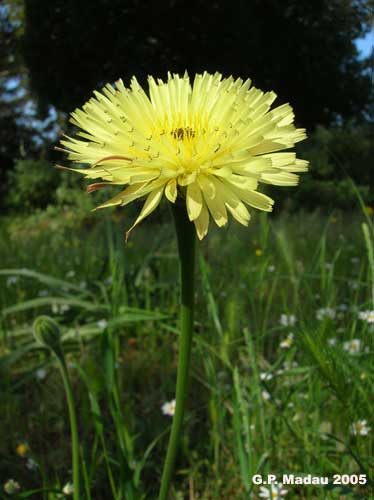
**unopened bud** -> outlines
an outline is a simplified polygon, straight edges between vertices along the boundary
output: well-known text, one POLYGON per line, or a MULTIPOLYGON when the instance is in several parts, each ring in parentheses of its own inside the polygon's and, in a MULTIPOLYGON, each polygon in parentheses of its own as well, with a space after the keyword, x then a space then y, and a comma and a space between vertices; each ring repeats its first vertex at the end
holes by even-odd
POLYGON ((61 350, 60 340, 61 332, 60 328, 58 323, 48 316, 43 315, 38 317, 34 322, 33 326, 33 330, 34 336, 38 342, 52 350, 56 354, 60 354, 61 350))

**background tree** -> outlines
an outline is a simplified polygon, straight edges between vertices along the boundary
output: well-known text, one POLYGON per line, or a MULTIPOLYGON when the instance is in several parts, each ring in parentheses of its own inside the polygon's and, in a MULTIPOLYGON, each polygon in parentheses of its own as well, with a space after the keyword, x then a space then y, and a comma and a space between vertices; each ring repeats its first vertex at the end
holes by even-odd
POLYGON ((164 77, 167 71, 182 72, 186 69, 192 74, 205 69, 254 79, 254 84, 265 89, 276 89, 281 101, 290 101, 296 107, 296 115, 301 123, 310 129, 317 124, 329 124, 338 117, 349 119, 362 117, 370 104, 370 78, 364 71, 367 62, 359 60, 354 40, 363 35, 368 28, 369 18, 369 2, 364 0, 288 0, 281 2, 277 0, 216 0, 212 2, 201 0, 172 0, 143 2, 139 0, 25 0, 25 33, 23 39, 23 53, 29 69, 32 87, 44 105, 52 104, 61 110, 70 111, 81 104, 90 96, 93 89, 121 77, 126 81, 135 73, 143 83, 148 73, 164 77))

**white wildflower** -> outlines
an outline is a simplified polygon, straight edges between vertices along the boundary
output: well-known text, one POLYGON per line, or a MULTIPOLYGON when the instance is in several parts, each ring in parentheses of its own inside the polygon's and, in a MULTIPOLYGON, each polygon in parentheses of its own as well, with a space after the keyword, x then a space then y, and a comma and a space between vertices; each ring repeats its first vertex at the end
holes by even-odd
POLYGON ((72 483, 71 482, 67 482, 69 483, 66 483, 62 490, 62 492, 66 495, 72 495, 74 492, 74 487, 72 483))
POLYGON ((267 487, 261 486, 260 489, 259 497, 266 499, 277 500, 283 500, 284 496, 288 493, 288 490, 284 489, 283 484, 279 483, 275 485, 270 485, 267 487))
POLYGON ((261 372, 259 376, 260 378, 260 380, 265 381, 270 381, 273 377, 274 376, 270 373, 266 372, 261 372))
POLYGON ((362 311, 358 313, 358 318, 362 320, 368 322, 366 323, 373 324, 374 322, 374 310, 365 310, 367 311, 362 311))
POLYGON ((108 321, 106 319, 102 319, 97 322, 97 325, 100 330, 104 330, 106 329, 108 325, 108 321))
POLYGON ((163 414, 169 416, 173 416, 175 412, 176 401, 174 400, 170 400, 172 401, 166 402, 162 405, 161 410, 163 414))
POLYGON ((361 340, 357 339, 353 339, 344 343, 342 348, 351 354, 356 354, 360 352, 361 348, 361 340))
POLYGON ((294 336, 291 332, 284 340, 279 343, 281 344, 279 344, 282 349, 289 349, 292 345, 294 342, 294 336))
POLYGON ((293 315, 291 315, 281 314, 280 319, 280 321, 279 319, 281 325, 286 327, 295 325, 297 320, 295 316, 293 315))
POLYGON ((262 391, 261 395, 263 399, 263 400, 267 401, 271 399, 271 397, 270 393, 266 391, 262 391))
POLYGON ((351 434, 364 436, 368 435, 369 431, 370 431, 370 427, 367 426, 367 421, 365 420, 361 420, 352 424, 350 428, 351 434))
POLYGON ((15 494, 19 492, 21 488, 19 483, 16 481, 12 479, 10 479, 6 481, 3 487, 5 493, 10 494, 10 495, 15 494))

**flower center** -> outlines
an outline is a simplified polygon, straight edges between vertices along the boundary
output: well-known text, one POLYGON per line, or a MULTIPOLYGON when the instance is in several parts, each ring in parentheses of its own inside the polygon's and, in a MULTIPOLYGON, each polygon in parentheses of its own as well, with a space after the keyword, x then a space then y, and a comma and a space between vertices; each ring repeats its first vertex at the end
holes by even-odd
POLYGON ((174 129, 171 133, 171 134, 175 139, 180 140, 184 140, 185 138, 189 139, 194 138, 196 134, 195 131, 191 128, 187 126, 188 127, 182 127, 174 129))

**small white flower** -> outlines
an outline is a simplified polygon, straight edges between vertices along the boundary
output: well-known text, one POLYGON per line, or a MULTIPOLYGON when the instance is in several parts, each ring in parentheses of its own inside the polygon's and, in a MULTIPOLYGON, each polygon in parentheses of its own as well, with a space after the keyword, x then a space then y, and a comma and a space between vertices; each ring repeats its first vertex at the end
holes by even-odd
POLYGON ((335 319, 336 314, 335 310, 329 307, 325 307, 327 308, 321 308, 316 311, 316 316, 319 321, 323 320, 324 318, 335 319))
POLYGON ((333 266, 333 264, 329 262, 326 262, 325 265, 326 270, 331 270, 333 266))
POLYGON ((17 276, 9 276, 6 281, 6 286, 9 287, 17 283, 19 279, 19 277, 17 276))
POLYGON ((370 431, 370 427, 367 426, 367 422, 366 420, 362 420, 356 422, 352 424, 350 428, 351 432, 351 434, 364 436, 368 435, 369 431, 370 431))
POLYGON ((175 412, 176 401, 174 400, 170 400, 172 401, 166 402, 162 405, 161 410, 163 414, 169 416, 173 416, 175 412))
POLYGON ((72 483, 71 482, 67 482, 69 483, 66 483, 62 490, 62 492, 66 495, 72 495, 74 492, 74 487, 72 483))
POLYGON ((271 397, 270 393, 266 391, 262 391, 261 394, 261 395, 263 399, 263 400, 267 401, 271 399, 271 397))
POLYGON ((286 327, 289 326, 293 326, 295 325, 297 320, 295 316, 293 315, 291 315, 281 314, 280 319, 280 321, 279 319, 281 325, 286 327))
POLYGON ((273 272, 275 271, 275 267, 274 265, 270 265, 269 267, 268 265, 268 272, 272 273, 273 272))
POLYGON ((108 321, 106 319, 102 319, 97 322, 97 325, 100 330, 104 330, 106 329, 108 325, 108 321))
POLYGON ((337 345, 337 339, 335 338, 329 338, 327 341, 328 345, 332 347, 337 345))
POLYGON ((39 466, 38 465, 36 461, 31 458, 28 458, 26 464, 26 468, 30 470, 30 471, 34 471, 38 469, 39 466))
POLYGON ((260 490, 259 497, 266 499, 277 500, 283 500, 284 496, 288 493, 288 490, 284 489, 283 485, 284 484, 280 483, 276 485, 271 485, 268 487, 260 487, 260 490))
POLYGON ((356 354, 360 352, 361 348, 361 340, 357 339, 353 339, 344 343, 342 348, 351 354, 356 354))
POLYGON ((19 483, 16 481, 12 479, 10 479, 4 484, 3 488, 6 493, 11 495, 19 492, 21 488, 19 483))
POLYGON ((291 332, 284 340, 279 343, 281 344, 279 344, 282 349, 289 349, 292 345, 294 341, 294 336, 291 332))
POLYGON ((358 315, 359 319, 360 319, 367 322, 367 323, 372 324, 374 323, 374 310, 365 310, 367 311, 362 311, 358 313, 358 315))
POLYGON ((270 381, 273 377, 274 376, 270 373, 265 372, 261 372, 259 376, 260 378, 260 380, 265 381, 270 381))
POLYGON ((35 375, 38 380, 42 380, 46 377, 47 373, 46 369, 42 368, 40 368, 36 371, 35 375))
POLYGON ((73 278, 75 275, 75 271, 73 270, 71 270, 67 272, 66 277, 69 278, 73 278))

